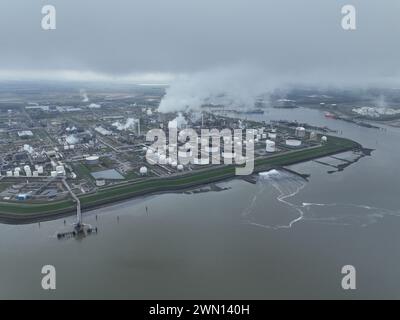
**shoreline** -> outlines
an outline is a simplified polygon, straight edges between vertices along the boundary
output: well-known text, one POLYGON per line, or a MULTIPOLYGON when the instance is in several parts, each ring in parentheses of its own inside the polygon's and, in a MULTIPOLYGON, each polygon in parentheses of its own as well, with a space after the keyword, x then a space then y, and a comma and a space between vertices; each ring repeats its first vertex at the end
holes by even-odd
MULTIPOLYGON (((228 181, 234 179, 244 179, 250 176, 235 176, 235 166, 230 165, 214 168, 210 168, 200 172, 174 177, 169 177, 151 180, 146 180, 136 183, 127 184, 106 188, 94 194, 86 195, 79 196, 82 206, 82 212, 86 212, 124 202, 131 199, 161 194, 181 192, 223 181, 228 181)), ((364 149, 360 144, 352 140, 330 136, 331 142, 314 149, 306 149, 295 151, 292 153, 283 154, 257 159, 255 161, 253 174, 274 169, 282 169, 286 166, 309 161, 327 156, 354 150, 359 150, 365 154, 368 154, 368 150, 364 149)), ((53 220, 72 216, 76 214, 76 208, 74 203, 70 200, 65 200, 48 204, 39 205, 0 203, 0 219, 0 223, 14 225, 28 224, 53 220), (11 208, 11 210, 3 211, 1 206, 11 208), (45 211, 39 208, 50 209, 45 211), (22 211, 26 210, 27 212, 18 212, 18 210, 22 211)))

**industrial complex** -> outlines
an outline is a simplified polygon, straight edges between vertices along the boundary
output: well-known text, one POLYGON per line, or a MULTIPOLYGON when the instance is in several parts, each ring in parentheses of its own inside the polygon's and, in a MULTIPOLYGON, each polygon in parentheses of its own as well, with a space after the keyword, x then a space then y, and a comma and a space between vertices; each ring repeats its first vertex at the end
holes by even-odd
POLYGON ((359 147, 359 145, 348 140, 329 136, 322 130, 310 128, 305 124, 259 121, 250 121, 213 111, 213 107, 205 107, 201 112, 161 113, 156 110, 163 95, 146 93, 137 98, 128 96, 96 97, 96 102, 76 101, 70 105, 60 105, 53 100, 46 104, 42 101, 21 103, 11 108, 2 105, 0 111, 0 213, 6 221, 8 216, 17 219, 36 218, 54 213, 61 214, 74 211, 80 198, 83 209, 145 193, 166 190, 169 182, 171 189, 177 189, 233 176, 232 165, 227 162, 215 165, 211 158, 216 157, 231 161, 238 149, 246 156, 246 144, 254 144, 254 161, 256 166, 289 164, 332 153, 359 147), (198 156, 188 163, 182 160, 182 155, 191 154, 185 141, 172 142, 163 152, 152 147, 152 141, 147 141, 146 134, 150 129, 181 130, 189 127, 199 134, 205 129, 230 130, 243 130, 243 137, 221 138, 221 149, 216 149, 211 143, 212 139, 198 139, 199 149, 198 156), (178 152, 178 157, 171 157, 171 148, 178 152))

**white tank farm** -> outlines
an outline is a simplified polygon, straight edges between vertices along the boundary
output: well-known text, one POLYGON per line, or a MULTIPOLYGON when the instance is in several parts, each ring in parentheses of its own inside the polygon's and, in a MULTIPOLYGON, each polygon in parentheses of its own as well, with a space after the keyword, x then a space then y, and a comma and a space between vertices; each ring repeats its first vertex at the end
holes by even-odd
POLYGON ((270 140, 266 140, 266 152, 271 152, 271 153, 276 151, 276 145, 274 141, 270 140))
POLYGON ((302 142, 300 140, 294 139, 287 139, 285 142, 286 145, 290 147, 297 147, 301 146, 302 142))

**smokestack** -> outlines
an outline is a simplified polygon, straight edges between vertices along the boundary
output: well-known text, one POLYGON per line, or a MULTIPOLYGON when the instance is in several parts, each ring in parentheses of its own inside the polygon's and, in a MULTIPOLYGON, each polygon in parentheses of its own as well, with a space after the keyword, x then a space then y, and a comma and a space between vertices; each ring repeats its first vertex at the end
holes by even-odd
POLYGON ((140 118, 138 118, 138 136, 142 135, 141 134, 140 122, 140 118))

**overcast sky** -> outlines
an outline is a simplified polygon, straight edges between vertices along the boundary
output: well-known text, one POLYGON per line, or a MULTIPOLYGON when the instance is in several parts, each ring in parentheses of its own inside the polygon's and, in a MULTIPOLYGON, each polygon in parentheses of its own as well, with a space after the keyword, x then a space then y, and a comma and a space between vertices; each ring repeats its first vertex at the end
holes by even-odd
POLYGON ((189 75, 210 70, 248 66, 277 77, 284 77, 298 81, 305 79, 316 81, 321 78, 339 81, 363 79, 396 79, 400 72, 399 62, 400 52, 400 1, 394 0, 175 0, 0 0, 0 77, 48 77, 94 79, 106 79, 110 77, 129 77, 143 81, 169 82, 177 74, 189 75), (57 30, 44 32, 41 27, 41 7, 46 4, 53 4, 57 10, 57 30), (357 31, 344 31, 341 27, 341 7, 345 4, 353 4, 357 10, 357 31))

